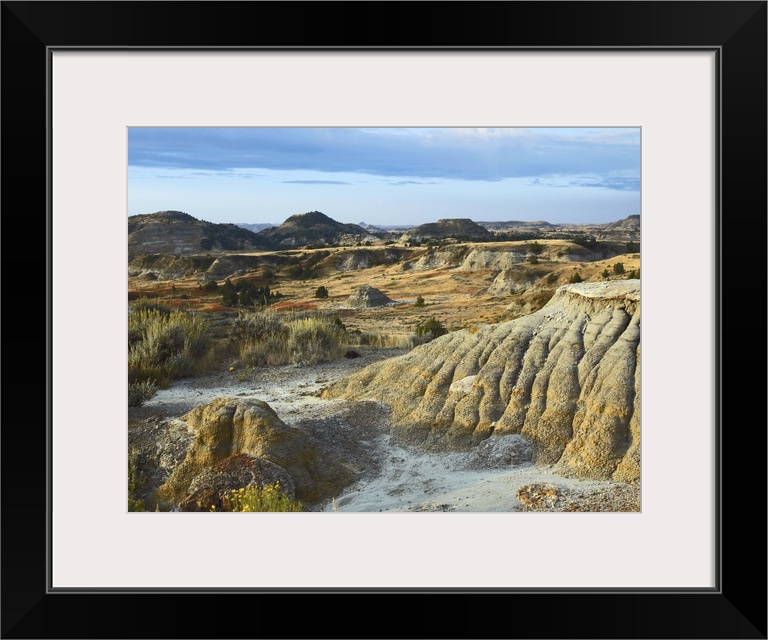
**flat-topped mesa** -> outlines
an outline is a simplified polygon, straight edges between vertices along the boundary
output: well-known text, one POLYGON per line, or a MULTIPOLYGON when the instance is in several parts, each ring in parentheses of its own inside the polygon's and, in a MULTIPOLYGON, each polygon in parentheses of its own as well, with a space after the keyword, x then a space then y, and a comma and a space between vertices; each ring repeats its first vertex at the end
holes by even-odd
POLYGON ((438 450, 466 450, 488 438, 517 433, 530 442, 536 464, 554 464, 560 473, 577 477, 632 482, 640 479, 640 280, 572 284, 560 287, 548 304, 534 314, 475 331, 454 331, 399 357, 368 367, 325 388, 323 396, 375 400, 390 406, 395 431, 403 440, 438 450))

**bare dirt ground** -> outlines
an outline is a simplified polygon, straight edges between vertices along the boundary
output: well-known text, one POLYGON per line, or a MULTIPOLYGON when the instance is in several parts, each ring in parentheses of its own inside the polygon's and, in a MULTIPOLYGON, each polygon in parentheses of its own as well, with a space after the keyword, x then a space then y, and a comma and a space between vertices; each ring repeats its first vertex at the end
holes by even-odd
MULTIPOLYGON (((196 406, 218 397, 256 398, 268 402, 286 424, 335 438, 337 446, 344 446, 344 439, 358 436, 370 443, 369 460, 361 466, 360 480, 327 503, 313 506, 312 510, 363 512, 456 512, 565 511, 639 511, 640 487, 610 482, 574 480, 555 475, 550 468, 527 464, 505 468, 478 468, 473 453, 428 454, 402 448, 394 443, 385 408, 373 402, 351 403, 341 400, 327 400, 319 397, 320 390, 333 381, 371 364, 405 352, 360 347, 361 357, 310 366, 285 365, 250 369, 224 368, 203 376, 174 382, 168 389, 162 390, 142 407, 129 409, 129 428, 138 429, 148 423, 180 417, 196 406)), ((356 443, 349 450, 359 451, 356 443)))

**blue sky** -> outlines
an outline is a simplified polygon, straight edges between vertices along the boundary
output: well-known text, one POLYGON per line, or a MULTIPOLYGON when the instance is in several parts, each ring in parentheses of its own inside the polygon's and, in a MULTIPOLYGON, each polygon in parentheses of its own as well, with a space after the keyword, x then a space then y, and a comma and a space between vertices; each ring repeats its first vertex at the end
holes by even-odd
POLYGON ((128 129, 128 215, 177 209, 211 222, 280 223, 292 214, 318 210, 341 222, 381 224, 419 224, 443 218, 470 218, 476 221, 530 220, 587 223, 609 222, 640 213, 640 128, 366 128, 141 128, 128 129))

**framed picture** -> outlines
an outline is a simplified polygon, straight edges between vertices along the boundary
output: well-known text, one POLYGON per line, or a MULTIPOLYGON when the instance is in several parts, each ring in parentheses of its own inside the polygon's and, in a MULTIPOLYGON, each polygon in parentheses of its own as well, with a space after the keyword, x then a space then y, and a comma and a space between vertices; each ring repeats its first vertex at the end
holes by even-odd
MULTIPOLYGON (((763 255, 766 202, 766 2, 589 2, 409 3, 374 3, 2 3, 5 204, 34 200, 46 238, 46 418, 24 429, 4 428, 3 633, 5 637, 214 637, 267 636, 344 636, 345 605, 375 619, 376 635, 470 637, 630 637, 765 638, 765 430, 742 428, 724 372, 756 349, 723 329, 723 311, 737 305, 726 284, 753 269, 749 258, 763 255), (627 127, 641 130, 643 298, 642 510, 634 513, 259 514, 244 517, 126 512, 126 303, 125 299, 128 130, 143 127, 627 127), (280 595, 313 611, 320 595, 323 612, 305 623, 264 620, 280 595), (397 616, 380 614, 381 605, 395 603, 419 613, 420 629, 404 628, 397 616), (453 612, 456 598, 470 608, 481 594, 502 616, 453 612), (334 21, 337 13, 377 28, 351 35, 334 21), (175 611, 152 630, 141 611, 175 611), (35 500, 7 479, 31 477, 35 500), (431 12, 428 22, 415 18, 417 7, 431 12), (211 616, 184 614, 189 604, 211 616), (742 580, 744 565, 760 579, 742 580), (761 244, 754 253, 748 238, 757 234, 761 244), (46 451, 46 455, 18 456, 17 451, 46 451), (426 619, 424 604, 438 607, 426 619), (28 460, 41 460, 31 475, 28 460)), ((740 371, 739 398, 763 398, 752 377, 740 371)), ((21 230, 8 237, 24 238, 24 217, 5 216, 21 230)))

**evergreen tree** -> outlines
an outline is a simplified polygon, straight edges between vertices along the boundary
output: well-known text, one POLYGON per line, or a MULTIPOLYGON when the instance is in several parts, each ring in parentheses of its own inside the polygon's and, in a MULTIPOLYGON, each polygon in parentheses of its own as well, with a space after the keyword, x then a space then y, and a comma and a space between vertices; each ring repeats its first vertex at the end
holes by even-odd
POLYGON ((234 285, 228 277, 225 282, 221 287, 222 291, 222 305, 229 307, 235 307, 238 303, 238 295, 234 285))

